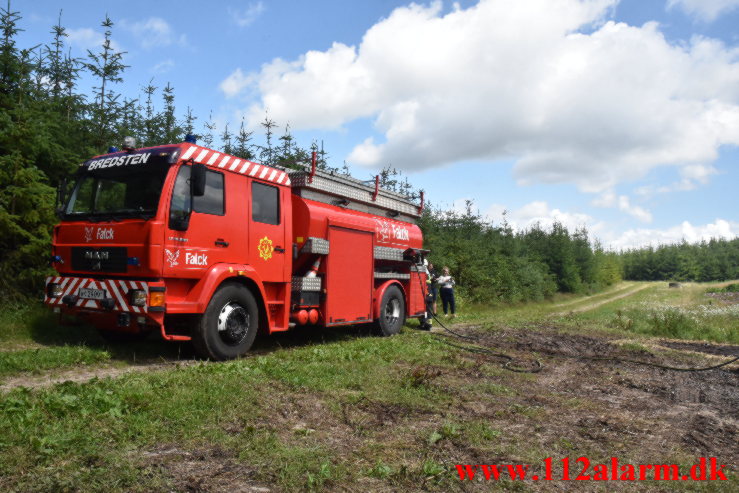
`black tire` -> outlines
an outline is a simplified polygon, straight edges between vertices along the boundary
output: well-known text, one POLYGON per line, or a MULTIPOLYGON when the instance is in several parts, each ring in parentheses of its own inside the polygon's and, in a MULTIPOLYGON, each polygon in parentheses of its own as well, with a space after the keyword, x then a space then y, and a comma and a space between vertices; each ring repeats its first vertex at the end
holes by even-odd
POLYGON ((379 318, 377 319, 376 324, 380 334, 384 336, 391 336, 399 333, 405 322, 405 303, 403 295, 400 289, 396 286, 389 286, 384 294, 380 306, 379 318))
POLYGON ((194 329, 192 336, 193 345, 198 353, 203 357, 218 361, 236 358, 245 354, 251 347, 255 339, 259 324, 259 317, 257 303, 254 297, 248 288, 240 284, 228 283, 220 287, 212 297, 205 312, 194 329))

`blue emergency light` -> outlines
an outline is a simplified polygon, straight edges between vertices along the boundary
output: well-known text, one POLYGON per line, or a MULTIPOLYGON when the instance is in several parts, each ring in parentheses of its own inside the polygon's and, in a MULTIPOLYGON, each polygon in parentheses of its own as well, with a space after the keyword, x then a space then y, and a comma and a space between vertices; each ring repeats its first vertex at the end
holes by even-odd
POLYGON ((185 142, 195 144, 196 142, 196 136, 192 134, 187 134, 184 139, 185 142))

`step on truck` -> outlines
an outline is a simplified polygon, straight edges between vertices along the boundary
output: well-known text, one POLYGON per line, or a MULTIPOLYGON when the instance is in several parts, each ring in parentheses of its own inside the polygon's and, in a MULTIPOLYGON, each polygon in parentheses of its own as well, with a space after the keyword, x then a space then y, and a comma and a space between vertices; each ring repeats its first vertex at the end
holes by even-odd
POLYGON ((217 360, 236 358, 249 350, 258 332, 270 335, 302 324, 318 328, 373 323, 382 335, 396 335, 408 317, 425 317, 426 272, 423 264, 422 233, 416 224, 423 207, 423 197, 418 205, 402 195, 380 188, 378 180, 368 183, 317 169, 315 161, 297 170, 266 166, 197 145, 192 139, 182 143, 137 149, 129 139, 128 145, 80 164, 68 197, 60 197, 60 223, 53 228, 51 262, 58 275, 46 278, 45 303, 66 320, 71 317, 93 325, 108 339, 132 339, 156 331, 167 341, 190 341, 202 356, 217 360))

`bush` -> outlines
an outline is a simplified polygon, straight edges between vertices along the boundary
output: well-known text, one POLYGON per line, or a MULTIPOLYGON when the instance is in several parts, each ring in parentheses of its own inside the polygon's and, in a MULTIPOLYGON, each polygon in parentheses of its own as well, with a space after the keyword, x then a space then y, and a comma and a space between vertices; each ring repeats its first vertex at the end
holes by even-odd
POLYGON ((678 309, 671 308, 665 310, 652 312, 648 319, 648 323, 653 334, 665 337, 678 338, 692 338, 693 334, 699 329, 697 322, 689 316, 683 313, 678 309))

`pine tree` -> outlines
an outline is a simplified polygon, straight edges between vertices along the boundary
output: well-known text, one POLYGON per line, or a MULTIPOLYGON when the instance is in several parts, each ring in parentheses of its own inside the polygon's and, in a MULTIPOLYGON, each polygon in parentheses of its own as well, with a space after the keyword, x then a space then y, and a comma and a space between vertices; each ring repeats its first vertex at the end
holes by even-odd
POLYGON ((221 135, 222 148, 224 153, 229 154, 233 154, 234 150, 232 140, 233 135, 230 133, 228 124, 229 123, 225 124, 223 133, 221 135))
POLYGON ((19 13, 12 10, 9 0, 6 8, 0 10, 0 84, 0 200, 0 289, 4 299, 17 298, 19 291, 33 292, 33 288, 39 287, 48 268, 41 259, 47 256, 50 237, 50 225, 53 220, 53 189, 48 185, 45 174, 36 164, 41 153, 52 146, 48 141, 50 120, 48 114, 43 111, 45 101, 37 83, 38 70, 43 67, 43 60, 32 61, 30 53, 37 48, 19 50, 16 45, 16 36, 20 30, 17 24, 21 17, 19 13))
POLYGON ((62 11, 60 10, 57 24, 52 27, 53 40, 51 45, 46 45, 45 49, 47 57, 49 61, 47 68, 42 73, 48 79, 52 95, 55 100, 61 98, 67 82, 67 75, 66 62, 64 51, 64 40, 68 35, 65 28, 61 25, 62 11))
POLYGON ((160 121, 155 111, 153 100, 154 94, 156 93, 157 87, 153 85, 153 79, 151 79, 147 85, 142 88, 145 96, 144 102, 143 127, 143 134, 141 137, 141 145, 147 147, 161 143, 159 135, 161 131, 160 121))
POLYGON ((209 148, 213 146, 214 138, 214 133, 217 126, 212 117, 212 110, 209 115, 208 121, 204 123, 205 130, 202 136, 203 144, 209 148))
POLYGON ((172 143, 181 141, 183 138, 183 130, 178 124, 175 114, 175 103, 174 89, 168 82, 163 90, 162 95, 164 107, 160 120, 162 127, 162 143, 172 143))
POLYGON ((261 124, 264 130, 265 140, 265 145, 260 148, 259 158, 263 164, 274 165, 275 157, 275 150, 273 146, 273 138, 274 128, 278 125, 266 115, 264 120, 261 124))
POLYGON ((97 129, 97 136, 95 144, 98 149, 104 148, 106 142, 114 136, 114 119, 116 114, 118 96, 109 88, 112 84, 122 82, 122 74, 128 66, 123 64, 123 56, 126 52, 117 51, 112 44, 112 29, 114 24, 107 14, 105 20, 100 24, 104 29, 104 40, 99 52, 87 51, 89 62, 85 63, 85 67, 92 75, 98 79, 99 86, 95 87, 96 93, 92 113, 97 129))
POLYGON ((197 119, 197 117, 193 115, 191 107, 187 106, 183 127, 186 134, 192 135, 196 137, 200 137, 194 133, 194 124, 197 119))
POLYGON ((250 143, 254 132, 246 131, 245 127, 245 123, 242 117, 242 119, 239 131, 236 137, 236 143, 233 151, 234 155, 240 158, 248 160, 254 160, 255 156, 252 150, 252 146, 250 143))

